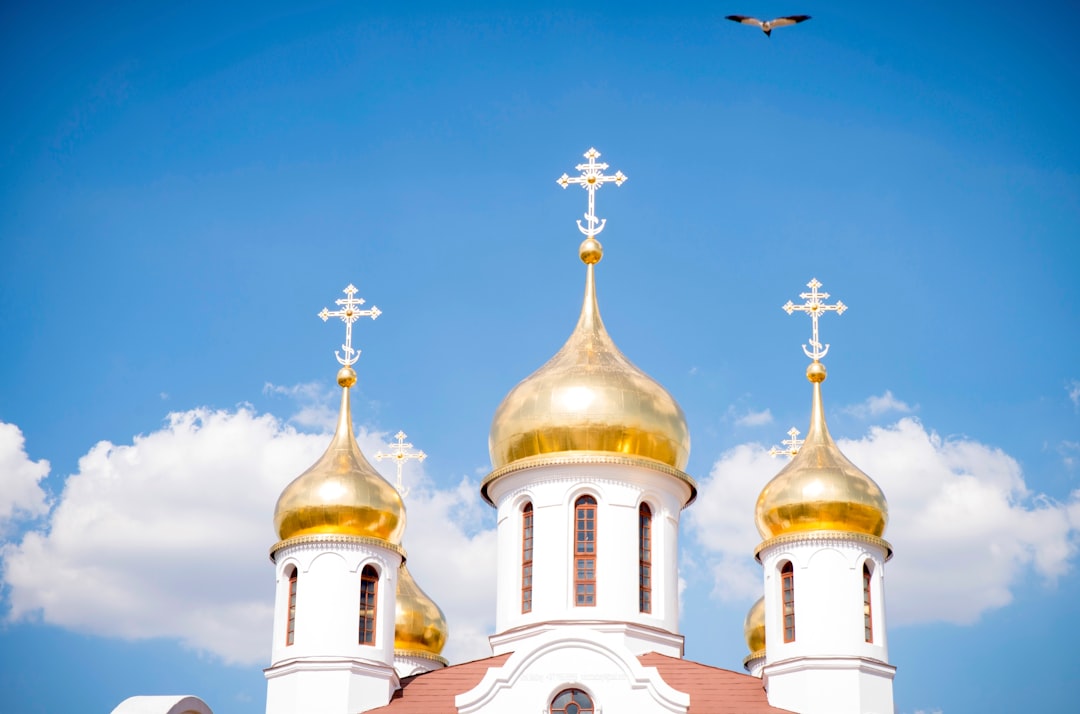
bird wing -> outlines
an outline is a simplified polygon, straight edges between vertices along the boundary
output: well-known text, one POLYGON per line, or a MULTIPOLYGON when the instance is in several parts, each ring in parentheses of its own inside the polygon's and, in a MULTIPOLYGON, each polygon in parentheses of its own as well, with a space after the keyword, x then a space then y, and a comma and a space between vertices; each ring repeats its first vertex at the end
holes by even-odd
POLYGON ((738 15, 729 15, 724 18, 726 19, 743 24, 756 26, 760 28, 763 24, 761 20, 753 17, 738 15))
POLYGON ((794 15, 791 16, 775 18, 767 23, 773 28, 793 25, 812 18, 808 15, 794 15))

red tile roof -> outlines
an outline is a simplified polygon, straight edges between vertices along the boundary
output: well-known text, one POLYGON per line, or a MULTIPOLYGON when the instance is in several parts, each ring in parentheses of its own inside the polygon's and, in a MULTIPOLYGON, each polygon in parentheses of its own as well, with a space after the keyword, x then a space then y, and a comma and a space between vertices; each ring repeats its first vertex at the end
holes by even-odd
MULTIPOLYGON (((655 653, 649 653, 638 657, 643 666, 656 667, 664 681, 677 690, 690 694, 689 714, 783 714, 788 711, 769 706, 761 679, 755 677, 655 653)), ((482 679, 489 668, 499 667, 510 657, 508 653, 444 668, 402 680, 402 688, 396 692, 388 705, 369 711, 373 714, 458 714, 454 702, 456 695, 472 690, 482 679)))
POLYGON ((675 689, 690 694, 689 714, 777 714, 789 711, 770 706, 761 679, 756 677, 655 653, 649 653, 637 657, 643 666, 656 667, 664 681, 675 689))
POLYGON ((456 695, 473 689, 482 679, 490 667, 499 667, 510 657, 510 653, 500 655, 446 667, 402 680, 402 688, 397 691, 386 706, 368 711, 390 714, 457 714, 457 709, 454 703, 456 695))

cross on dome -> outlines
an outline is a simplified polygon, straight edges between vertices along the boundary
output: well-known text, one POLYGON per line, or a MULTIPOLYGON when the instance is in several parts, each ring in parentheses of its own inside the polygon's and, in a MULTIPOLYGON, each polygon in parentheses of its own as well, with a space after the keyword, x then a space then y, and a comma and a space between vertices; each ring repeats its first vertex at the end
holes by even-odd
POLYGON ((781 444, 787 447, 782 449, 774 446, 768 452, 771 457, 773 457, 784 454, 792 458, 797 454, 804 441, 797 438, 800 433, 799 430, 794 427, 787 432, 791 439, 781 441, 781 444))
POLYGON ((402 473, 404 461, 412 459, 422 462, 428 456, 421 450, 414 452, 408 452, 407 449, 412 448, 413 444, 404 441, 407 434, 399 430, 395 436, 396 442, 387 446, 391 449, 391 453, 383 453, 381 450, 375 454, 375 458, 380 461, 387 458, 395 459, 397 471, 396 487, 403 498, 409 491, 403 487, 402 473))
POLYGON ((597 163, 596 159, 601 155, 595 148, 591 148, 583 155, 589 162, 576 165, 575 169, 581 172, 581 176, 572 178, 565 172, 556 182, 565 189, 571 184, 580 184, 588 193, 588 210, 584 215, 588 226, 582 226, 580 218, 577 222, 580 231, 589 238, 598 235, 603 229, 607 219, 598 219, 595 214, 595 193, 604 183, 613 182, 619 187, 627 178, 620 170, 613 175, 606 175, 602 172, 610 166, 605 163, 597 163))
POLYGON ((382 312, 375 306, 367 310, 359 310, 358 307, 366 303, 364 299, 353 297, 359 291, 353 284, 349 284, 343 291, 347 297, 334 302, 342 308, 335 311, 329 311, 325 306, 318 316, 325 322, 331 317, 340 317, 346 325, 346 337, 342 348, 345 353, 345 358, 341 357, 338 351, 334 353, 341 365, 350 366, 358 360, 360 351, 352 347, 351 339, 352 335, 352 324, 360 317, 370 316, 374 321, 382 312))
POLYGON ((812 338, 810 342, 812 349, 808 349, 806 345, 803 345, 804 353, 816 362, 826 355, 829 348, 828 344, 822 345, 819 340, 818 321, 821 314, 827 311, 834 311, 840 316, 848 307, 838 300, 835 304, 829 305, 822 302, 830 297, 829 293, 818 292, 818 288, 823 285, 814 277, 807 285, 812 291, 800 293, 800 297, 807 301, 802 305, 796 305, 790 300, 782 307, 789 315, 796 311, 806 312, 812 319, 812 338))

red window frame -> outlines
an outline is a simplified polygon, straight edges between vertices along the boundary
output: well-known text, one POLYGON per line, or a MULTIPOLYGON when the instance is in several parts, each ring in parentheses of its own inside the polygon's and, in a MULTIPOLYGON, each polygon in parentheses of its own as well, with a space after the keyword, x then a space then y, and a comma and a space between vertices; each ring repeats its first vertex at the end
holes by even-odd
POLYGON ((527 502, 522 511, 522 559, 521 582, 521 613, 527 613, 532 611, 533 546, 533 504, 527 502))
POLYGON ((566 689, 559 693, 552 701, 550 709, 550 714, 594 714, 596 710, 591 698, 587 693, 579 689, 566 689))
POLYGON ((795 611, 793 565, 789 560, 781 567, 782 599, 783 627, 784 643, 795 641, 795 611))
POLYGON ((364 567, 361 575, 360 594, 360 602, 358 636, 358 643, 364 645, 375 645, 378 586, 378 573, 374 567, 369 565, 364 567))
POLYGON ((295 640, 296 602, 298 575, 297 569, 291 565, 288 583, 287 607, 286 620, 286 633, 285 642, 286 646, 290 646, 294 644, 295 640))
POLYGON ((863 573, 864 635, 866 643, 873 643, 873 627, 871 597, 871 572, 867 564, 864 562, 863 573))
POLYGON ((597 503, 594 497, 586 495, 578 498, 575 503, 574 573, 574 597, 576 606, 596 606, 597 533, 596 529, 597 503))
POLYGON ((647 503, 642 503, 639 508, 639 612, 644 613, 651 613, 651 592, 652 574, 651 569, 652 539, 651 535, 652 527, 652 514, 651 509, 647 503))

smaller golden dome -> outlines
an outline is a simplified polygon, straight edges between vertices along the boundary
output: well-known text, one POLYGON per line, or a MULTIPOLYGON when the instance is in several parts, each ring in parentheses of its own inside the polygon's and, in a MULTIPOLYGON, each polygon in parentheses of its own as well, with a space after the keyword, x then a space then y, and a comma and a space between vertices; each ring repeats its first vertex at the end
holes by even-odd
POLYGON ((399 545, 405 528, 406 512, 400 493, 373 468, 360 451, 353 433, 348 389, 356 382, 355 372, 348 366, 338 372, 338 384, 343 387, 342 402, 335 434, 327 450, 318 461, 283 490, 275 507, 274 524, 281 540, 303 535, 328 534, 369 537, 399 545))
POLYGON ((790 533, 812 531, 838 531, 860 533, 881 538, 888 520, 888 508, 884 494, 876 483, 847 459, 832 440, 825 421, 821 393, 821 384, 826 378, 825 366, 816 361, 807 368, 807 377, 814 387, 811 423, 806 439, 793 459, 763 489, 757 501, 755 519, 760 535, 767 539, 790 533))
POLYGON ((751 607, 744 622, 744 635, 748 650, 752 655, 765 649, 766 644, 765 623, 765 608, 764 597, 760 597, 751 607))
POLYGON ((404 654, 415 654, 439 656, 446 642, 448 635, 448 627, 444 614, 434 601, 418 586, 403 561, 400 567, 397 586, 395 628, 395 651, 404 654))

